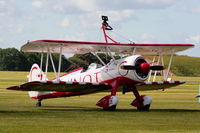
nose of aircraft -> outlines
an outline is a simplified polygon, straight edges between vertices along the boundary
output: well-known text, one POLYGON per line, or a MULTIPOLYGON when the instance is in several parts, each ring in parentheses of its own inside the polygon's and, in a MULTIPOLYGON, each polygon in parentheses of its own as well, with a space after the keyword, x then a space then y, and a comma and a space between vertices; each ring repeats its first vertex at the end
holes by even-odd
POLYGON ((139 71, 142 73, 148 73, 150 71, 150 67, 149 63, 145 62, 144 62, 140 64, 139 67, 139 71))

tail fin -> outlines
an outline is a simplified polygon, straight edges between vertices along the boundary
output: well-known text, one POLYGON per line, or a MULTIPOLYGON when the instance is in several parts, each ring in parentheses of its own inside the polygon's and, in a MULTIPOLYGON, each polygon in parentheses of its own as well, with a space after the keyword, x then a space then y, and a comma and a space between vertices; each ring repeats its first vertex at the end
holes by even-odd
MULTIPOLYGON (((46 75, 44 73, 37 64, 33 64, 30 71, 28 76, 26 77, 28 77, 28 81, 30 82, 33 81, 37 81, 46 80, 46 75)), ((28 92, 30 97, 36 99, 38 99, 38 96, 44 94, 45 92, 45 94, 49 92, 32 91, 30 91, 28 92)))
POLYGON ((28 80, 29 82, 34 81, 46 80, 46 75, 44 73, 37 64, 33 64, 31 68, 30 72, 28 76, 28 80))

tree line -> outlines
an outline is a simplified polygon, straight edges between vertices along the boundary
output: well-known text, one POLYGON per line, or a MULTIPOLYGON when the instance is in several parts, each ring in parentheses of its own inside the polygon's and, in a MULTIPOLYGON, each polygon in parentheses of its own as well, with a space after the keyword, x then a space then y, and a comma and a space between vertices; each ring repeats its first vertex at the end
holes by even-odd
MULTIPOLYGON (((41 55, 41 53, 30 53, 19 51, 19 50, 15 48, 11 48, 1 49, 0 47, 0 71, 29 71, 32 65, 35 63, 39 65, 40 65, 41 55)), ((88 65, 92 63, 99 63, 100 65, 100 62, 93 54, 89 53, 85 54, 77 54, 67 59, 63 54, 62 59, 61 72, 66 72, 79 67, 84 67, 82 68, 87 69, 88 65)), ((59 54, 52 54, 52 56, 56 69, 57 70, 59 59, 59 54)), ((102 59, 103 61, 107 63, 110 61, 111 57, 105 54, 98 54, 102 59)), ((43 63, 43 68, 45 68, 46 62, 46 54, 44 54, 43 63)), ((48 67, 48 71, 53 71, 53 69, 52 65, 49 65, 48 67)), ((49 64, 51 64, 51 62, 49 59, 49 64)))
MULTIPOLYGON (((27 53, 20 51, 19 50, 15 48, 11 48, 3 49, 0 48, 0 70, 3 71, 29 71, 31 67, 34 63, 38 63, 36 64, 40 65, 41 55, 41 53, 27 53)), ((62 63, 62 70, 60 71, 64 71, 66 66, 70 65, 70 62, 65 59, 63 55, 62 58, 63 58, 62 63)), ((59 60, 59 55, 57 54, 52 54, 52 58, 53 58, 55 64, 58 64, 59 60)), ((46 60, 46 56, 44 56, 43 63, 43 68, 45 68, 45 63, 44 63, 46 60)), ((48 70, 51 71, 53 71, 53 69, 51 65, 50 64, 48 70)))

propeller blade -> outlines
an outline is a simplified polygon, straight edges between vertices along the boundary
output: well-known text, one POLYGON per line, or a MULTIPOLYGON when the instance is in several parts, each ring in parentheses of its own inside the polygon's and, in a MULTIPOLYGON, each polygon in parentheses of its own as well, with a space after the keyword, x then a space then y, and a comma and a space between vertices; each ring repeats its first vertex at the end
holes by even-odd
POLYGON ((128 70, 136 70, 137 68, 137 67, 130 65, 124 65, 120 67, 121 69, 128 70))
POLYGON ((198 98, 200 97, 200 96, 199 94, 198 96, 195 97, 198 98))
POLYGON ((150 69, 153 70, 164 70, 164 67, 162 66, 151 66, 150 69))

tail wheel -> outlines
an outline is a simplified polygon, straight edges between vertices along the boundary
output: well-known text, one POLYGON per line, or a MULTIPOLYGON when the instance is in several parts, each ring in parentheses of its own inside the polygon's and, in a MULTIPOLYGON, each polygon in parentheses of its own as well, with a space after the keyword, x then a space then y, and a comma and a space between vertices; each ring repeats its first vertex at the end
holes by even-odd
POLYGON ((41 104, 42 99, 38 99, 38 102, 36 103, 36 107, 41 107, 42 106, 42 102, 41 104))

